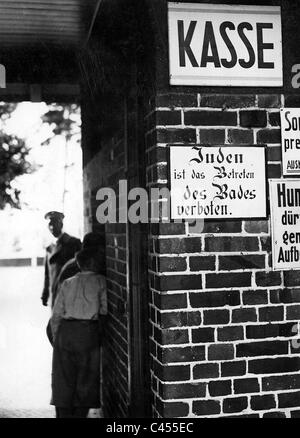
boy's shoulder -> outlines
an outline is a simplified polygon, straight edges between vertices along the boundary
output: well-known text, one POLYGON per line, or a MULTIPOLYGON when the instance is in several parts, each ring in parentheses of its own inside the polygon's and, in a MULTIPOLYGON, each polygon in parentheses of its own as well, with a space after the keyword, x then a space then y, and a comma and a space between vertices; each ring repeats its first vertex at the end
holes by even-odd
POLYGON ((71 285, 73 283, 78 281, 80 277, 79 276, 80 272, 78 273, 77 273, 70 277, 64 280, 63 279, 62 286, 64 286, 65 287, 71 285))
POLYGON ((64 286, 64 288, 69 288, 73 285, 79 282, 85 281, 90 283, 94 283, 96 280, 96 282, 102 284, 100 285, 105 285, 106 283, 106 278, 104 275, 96 273, 90 272, 88 272, 84 273, 80 272, 78 273, 77 273, 73 276, 63 281, 62 286, 64 286))
POLYGON ((60 288, 63 289, 65 289, 69 287, 73 282, 76 277, 77 274, 73 276, 66 279, 62 281, 60 288))

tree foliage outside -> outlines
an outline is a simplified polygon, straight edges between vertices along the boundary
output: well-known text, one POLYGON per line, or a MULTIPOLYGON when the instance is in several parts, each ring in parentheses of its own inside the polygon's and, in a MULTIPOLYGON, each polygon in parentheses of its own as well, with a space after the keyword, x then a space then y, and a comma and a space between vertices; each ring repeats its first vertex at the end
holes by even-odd
MULTIPOLYGON (((34 166, 28 160, 28 155, 30 151, 24 140, 14 135, 7 133, 5 123, 16 109, 17 104, 7 103, 0 103, 0 200, 0 210, 3 210, 6 206, 21 209, 20 189, 15 187, 13 183, 17 177, 31 173, 35 170, 34 166)), ((52 134, 41 144, 45 146, 49 144, 54 137, 59 135, 65 137, 66 147, 71 139, 80 140, 80 107, 75 104, 65 105, 53 104, 48 107, 48 111, 43 114, 41 118, 41 122, 50 126, 52 134)))
POLYGON ((15 178, 33 171, 33 167, 28 160, 29 149, 26 145, 23 139, 11 134, 5 133, 5 121, 10 118, 16 107, 16 104, 4 103, 0 103, 0 120, 1 124, 0 133, 0 209, 2 210, 8 205, 14 208, 20 208, 20 190, 14 188, 12 184, 15 178))
POLYGON ((75 104, 69 104, 61 105, 57 104, 53 104, 49 107, 49 111, 45 113, 42 117, 42 122, 47 124, 51 127, 52 131, 52 136, 47 139, 43 142, 43 145, 49 144, 50 142, 55 136, 60 135, 64 137, 67 142, 71 140, 72 138, 77 137, 77 141, 80 141, 80 133, 81 135, 80 127, 78 121, 80 117, 80 107, 75 104))

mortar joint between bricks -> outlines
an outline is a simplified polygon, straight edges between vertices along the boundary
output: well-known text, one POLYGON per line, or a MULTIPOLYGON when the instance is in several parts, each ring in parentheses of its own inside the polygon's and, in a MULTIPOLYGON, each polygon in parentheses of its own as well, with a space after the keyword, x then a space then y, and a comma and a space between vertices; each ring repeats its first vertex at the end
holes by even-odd
POLYGON ((202 253, 205 252, 205 236, 202 234, 200 238, 201 238, 201 243, 202 253))
POLYGON ((202 288, 203 290, 206 289, 206 276, 203 272, 201 275, 202 281, 202 288))
POLYGON ((259 96, 257 95, 255 95, 255 107, 258 107, 258 102, 259 96))
POLYGON ((178 109, 178 108, 171 106, 173 107, 165 106, 167 107, 161 106, 157 106, 159 107, 155 107, 155 108, 152 112, 152 114, 158 111, 173 111, 177 109, 178 109))
MULTIPOLYGON (((157 147, 163 147, 165 148, 170 144, 168 143, 156 142, 158 143, 155 143, 153 147, 154 147, 155 150, 157 147)), ((151 165, 152 166, 147 166, 149 167, 153 166, 151 165)), ((175 142, 174 144, 176 144, 175 142)))
POLYGON ((196 143, 199 144, 201 143, 200 131, 200 127, 199 127, 197 128, 196 129, 196 143))
MULTIPOLYGON (((157 145, 155 144, 146 150, 148 151, 146 152, 150 152, 157 149, 157 145)), ((167 146, 168 145, 163 143, 161 147, 166 148, 167 146)), ((151 166, 146 166, 148 167, 152 166, 150 165, 151 166)))
MULTIPOLYGON (((242 324, 243 332, 243 342, 246 338, 247 340, 246 333, 246 324, 244 323, 242 324)), ((246 361, 246 373, 248 370, 248 361, 246 361)), ((242 292, 241 293, 242 295, 242 292)))
POLYGON ((259 391, 261 394, 262 390, 262 376, 258 376, 259 391))
POLYGON ((253 131, 253 141, 256 146, 257 143, 257 138, 258 128, 254 128, 253 131))
POLYGON ((193 343, 192 340, 192 328, 190 327, 188 327, 188 340, 189 342, 187 343, 191 344, 193 343))
POLYGON ((284 287, 284 273, 282 270, 280 273, 281 282, 280 287, 284 287))
MULTIPOLYGON (((191 294, 187 293, 187 304, 188 308, 187 306, 188 309, 192 309, 190 299, 190 295, 191 294)), ((202 313, 201 311, 201 313, 201 326, 203 322, 202 313)))
POLYGON ((251 277, 251 286, 253 289, 257 289, 257 286, 255 280, 255 274, 256 273, 252 272, 251 277))
POLYGON ((265 266, 269 268, 271 268, 269 260, 269 255, 267 252, 265 255, 265 266))
MULTIPOLYGON (((284 305, 284 311, 283 318, 284 316, 284 321, 287 321, 287 307, 289 306, 284 305)), ((270 291, 270 296, 271 294, 271 289, 270 291)), ((290 351, 290 346, 289 349, 290 351)), ((299 334, 299 331, 298 332, 299 334)))
POLYGON ((186 126, 182 124, 173 125, 169 124, 165 124, 167 125, 156 125, 156 129, 184 129, 186 126))
MULTIPOLYGON (((246 394, 244 395, 247 399, 247 406, 245 410, 241 412, 246 413, 252 413, 251 404, 251 398, 252 394, 246 394)), ((243 396, 241 393, 239 396, 243 396)))
POLYGON ((237 127, 240 127, 240 111, 241 110, 237 111, 237 127))
POLYGON ((216 254, 216 260, 215 258, 216 262, 216 271, 214 272, 219 272, 219 254, 216 254))
POLYGON ((225 144, 229 144, 229 137, 228 139, 229 135, 229 128, 226 128, 225 131, 225 144))
POLYGON ((195 416, 193 413, 193 402, 189 403, 189 414, 188 418, 194 418, 195 416))
POLYGON ((263 252, 262 245, 262 238, 261 240, 258 236, 258 244, 259 252, 262 253, 263 252))
POLYGON ((180 109, 181 117, 181 126, 184 126, 184 110, 182 109, 180 109))
POLYGON ((185 229, 185 235, 187 235, 188 237, 189 233, 189 225, 188 221, 184 221, 185 229))

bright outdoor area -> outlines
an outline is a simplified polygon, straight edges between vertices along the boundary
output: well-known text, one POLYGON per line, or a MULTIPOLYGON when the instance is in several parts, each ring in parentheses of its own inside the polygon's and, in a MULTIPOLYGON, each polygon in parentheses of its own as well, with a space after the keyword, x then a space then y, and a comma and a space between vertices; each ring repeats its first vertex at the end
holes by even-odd
POLYGON ((46 327, 50 314, 50 307, 42 306, 41 298, 44 271, 42 263, 46 247, 53 239, 47 228, 47 223, 44 218, 45 213, 53 209, 65 213, 64 228, 66 232, 81 239, 83 231, 82 159, 80 141, 80 109, 75 105, 66 105, 24 102, 17 104, 0 103, 1 116, 0 125, 0 193, 0 355, 1 359, 0 372, 0 417, 55 417, 54 408, 50 406, 51 390, 51 368, 52 348, 46 336, 46 327))

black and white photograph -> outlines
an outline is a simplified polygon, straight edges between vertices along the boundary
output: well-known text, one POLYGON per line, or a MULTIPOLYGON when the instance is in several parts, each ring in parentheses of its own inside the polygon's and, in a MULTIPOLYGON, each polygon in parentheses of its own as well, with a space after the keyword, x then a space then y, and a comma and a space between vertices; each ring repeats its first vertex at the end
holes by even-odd
POLYGON ((0 0, 0 419, 77 419, 98 421, 103 433, 199 433, 203 419, 300 419, 300 0, 0 0))

